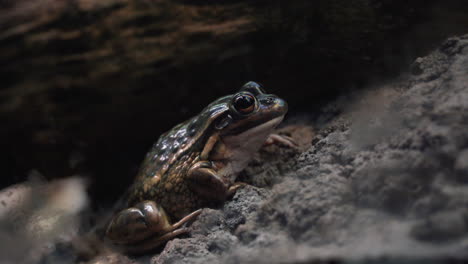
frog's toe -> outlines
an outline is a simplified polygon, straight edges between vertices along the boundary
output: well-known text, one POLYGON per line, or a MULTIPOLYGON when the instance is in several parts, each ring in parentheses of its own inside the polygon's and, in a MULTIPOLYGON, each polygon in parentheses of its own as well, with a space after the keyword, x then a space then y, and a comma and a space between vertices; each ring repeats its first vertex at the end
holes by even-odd
POLYGON ((235 182, 228 190, 228 197, 231 198, 232 198, 237 191, 237 190, 246 186, 247 184, 243 182, 235 182))
POLYGON ((296 148, 299 146, 298 145, 294 140, 294 139, 288 136, 276 134, 270 134, 264 144, 265 146, 275 144, 291 148, 296 148))
POLYGON ((203 209, 199 209, 195 211, 184 217, 176 223, 172 225, 172 229, 177 229, 181 227, 184 227, 190 224, 194 221, 195 221, 197 217, 201 214, 202 210, 203 209))

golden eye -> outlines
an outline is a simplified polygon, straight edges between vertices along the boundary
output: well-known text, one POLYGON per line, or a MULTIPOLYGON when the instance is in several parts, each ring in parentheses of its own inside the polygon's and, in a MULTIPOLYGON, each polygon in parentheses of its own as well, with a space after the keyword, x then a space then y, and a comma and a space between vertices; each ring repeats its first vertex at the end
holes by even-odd
POLYGON ((246 93, 244 93, 236 96, 233 101, 233 105, 234 107, 239 113, 244 114, 248 114, 252 112, 255 108, 255 100, 256 100, 254 96, 246 93))

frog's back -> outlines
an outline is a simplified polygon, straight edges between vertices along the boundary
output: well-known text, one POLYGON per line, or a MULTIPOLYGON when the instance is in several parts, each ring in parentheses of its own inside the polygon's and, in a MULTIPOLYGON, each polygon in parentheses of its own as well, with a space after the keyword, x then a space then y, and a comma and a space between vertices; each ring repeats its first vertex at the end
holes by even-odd
MULTIPOLYGON (((189 211, 193 207, 199 206, 193 193, 189 190, 187 185, 184 180, 185 175, 192 165, 198 161, 199 155, 203 147, 206 140, 209 136, 207 132, 212 123, 216 118, 227 110, 226 101, 229 97, 222 97, 208 106, 198 115, 178 125, 169 131, 160 136, 160 137, 147 154, 133 185, 131 187, 128 193, 128 205, 130 206, 144 200, 152 200, 157 202, 170 211, 175 206, 185 206, 189 211)), ((186 211, 178 209, 173 211, 186 211)))
POLYGON ((206 138, 206 132, 214 119, 226 111, 227 107, 225 102, 229 99, 228 95, 217 100, 205 108, 202 112, 188 120, 176 126, 167 132, 160 136, 158 140, 147 154, 142 164, 139 172, 137 176, 137 180, 141 178, 155 177, 159 178, 163 177, 166 172, 177 160, 181 156, 189 152, 196 152, 198 148, 202 147, 204 138, 206 138))

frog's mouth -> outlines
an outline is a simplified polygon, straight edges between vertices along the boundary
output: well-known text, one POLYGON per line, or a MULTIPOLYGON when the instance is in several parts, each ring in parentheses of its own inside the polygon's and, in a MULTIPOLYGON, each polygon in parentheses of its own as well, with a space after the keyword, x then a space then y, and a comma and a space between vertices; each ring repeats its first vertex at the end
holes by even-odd
POLYGON ((280 115, 268 121, 259 123, 246 127, 239 127, 239 128, 229 132, 227 135, 224 135, 225 140, 233 142, 234 140, 239 143, 235 145, 244 145, 253 143, 253 141, 263 141, 259 138, 265 138, 280 124, 284 117, 284 115, 280 115))
POLYGON ((284 117, 283 115, 272 119, 268 121, 252 127, 248 129, 247 129, 243 132, 240 134, 246 134, 244 133, 251 134, 261 133, 265 131, 266 131, 269 133, 274 129, 280 124, 284 117))

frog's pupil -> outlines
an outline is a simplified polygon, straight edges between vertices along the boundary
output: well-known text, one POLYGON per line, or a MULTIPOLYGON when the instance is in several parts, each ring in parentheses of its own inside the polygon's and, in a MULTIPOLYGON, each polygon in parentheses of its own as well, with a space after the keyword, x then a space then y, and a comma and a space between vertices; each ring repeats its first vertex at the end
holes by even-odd
POLYGON ((254 100, 251 96, 245 95, 241 95, 236 99, 235 104, 236 108, 240 110, 246 109, 253 105, 254 104, 254 100))

